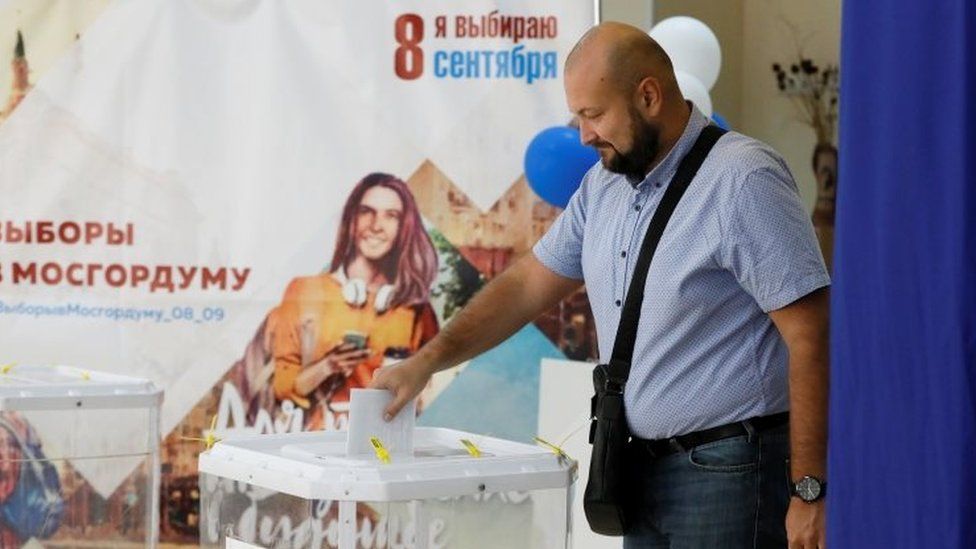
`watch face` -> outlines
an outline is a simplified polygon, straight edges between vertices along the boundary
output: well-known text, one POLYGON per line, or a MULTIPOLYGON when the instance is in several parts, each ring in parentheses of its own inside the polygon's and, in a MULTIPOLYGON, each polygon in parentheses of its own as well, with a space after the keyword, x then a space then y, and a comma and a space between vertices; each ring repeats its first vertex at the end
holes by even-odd
POLYGON ((816 479, 811 477, 805 477, 796 484, 796 494, 803 500, 809 502, 816 500, 820 496, 821 490, 820 482, 816 479))

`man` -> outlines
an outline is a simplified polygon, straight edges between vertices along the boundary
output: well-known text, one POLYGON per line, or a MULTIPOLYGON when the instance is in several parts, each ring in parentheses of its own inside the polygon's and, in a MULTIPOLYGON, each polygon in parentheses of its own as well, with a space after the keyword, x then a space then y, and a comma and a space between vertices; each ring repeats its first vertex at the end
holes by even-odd
MULTIPOLYGON (((827 276, 814 233, 785 164, 768 146, 731 132, 717 142, 674 212, 651 264, 625 401, 636 465, 633 484, 641 492, 629 513, 636 520, 624 540, 624 547, 720 548, 787 547, 815 549, 824 545, 824 500, 816 492, 825 478, 827 383, 827 276), (691 441, 712 436, 718 426, 736 434, 697 445, 691 441), (800 483, 799 497, 790 497, 792 480, 800 483)), ((591 169, 563 214, 532 251, 487 285, 437 337, 405 363, 374 380, 373 387, 390 389, 395 395, 386 415, 391 416, 420 392, 433 372, 453 366, 498 344, 585 282, 597 325, 601 360, 609 359, 633 266, 651 218, 679 163, 708 121, 681 96, 668 55, 641 30, 617 23, 604 23, 587 32, 566 59, 565 86, 569 108, 578 118, 583 142, 598 149, 602 161, 591 169)))

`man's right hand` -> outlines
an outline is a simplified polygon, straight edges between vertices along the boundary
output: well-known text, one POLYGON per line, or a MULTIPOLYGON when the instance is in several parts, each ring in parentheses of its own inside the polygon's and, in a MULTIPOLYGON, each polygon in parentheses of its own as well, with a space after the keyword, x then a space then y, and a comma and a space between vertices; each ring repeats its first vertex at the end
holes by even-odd
POLYGON ((385 419, 390 420, 411 400, 418 396, 436 371, 462 363, 499 344, 544 312, 550 309, 582 285, 582 280, 563 277, 542 264, 532 253, 528 253, 484 286, 451 320, 435 338, 425 344, 419 352, 389 370, 385 370, 370 384, 370 388, 388 389, 395 395, 385 412, 385 419))
POLYGON ((391 421, 405 405, 418 396, 427 385, 432 376, 433 368, 423 360, 421 356, 415 356, 397 363, 394 367, 386 368, 370 383, 369 388, 376 389, 385 389, 391 391, 394 396, 392 401, 384 411, 384 420, 391 421))

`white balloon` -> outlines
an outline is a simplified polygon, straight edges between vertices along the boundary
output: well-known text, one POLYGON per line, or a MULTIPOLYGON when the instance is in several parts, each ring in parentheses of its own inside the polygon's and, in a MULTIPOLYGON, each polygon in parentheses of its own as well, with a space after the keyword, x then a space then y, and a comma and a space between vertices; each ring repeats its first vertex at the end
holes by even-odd
POLYGON ((683 71, 675 71, 677 82, 684 98, 692 102, 707 118, 711 117, 713 111, 712 103, 708 91, 702 83, 694 76, 683 71))
POLYGON ((649 32, 650 36, 658 42, 669 55, 676 71, 683 71, 696 77, 709 90, 713 87, 719 75, 721 64, 721 49, 717 38, 709 27, 695 18, 684 16, 666 18, 654 26, 649 32))

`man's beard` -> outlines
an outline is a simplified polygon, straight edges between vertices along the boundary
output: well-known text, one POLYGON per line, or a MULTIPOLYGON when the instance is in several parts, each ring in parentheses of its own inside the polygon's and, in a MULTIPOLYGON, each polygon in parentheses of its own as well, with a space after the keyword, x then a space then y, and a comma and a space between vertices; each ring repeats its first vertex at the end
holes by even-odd
POLYGON ((608 160, 603 160, 604 167, 612 172, 622 174, 635 185, 644 179, 650 166, 658 154, 660 146, 660 127, 644 120, 638 113, 632 110, 631 117, 632 139, 633 143, 630 151, 623 153, 608 143, 602 145, 611 148, 615 154, 608 160))

